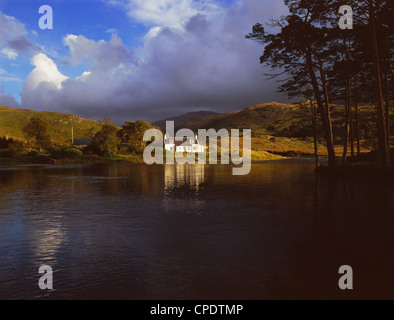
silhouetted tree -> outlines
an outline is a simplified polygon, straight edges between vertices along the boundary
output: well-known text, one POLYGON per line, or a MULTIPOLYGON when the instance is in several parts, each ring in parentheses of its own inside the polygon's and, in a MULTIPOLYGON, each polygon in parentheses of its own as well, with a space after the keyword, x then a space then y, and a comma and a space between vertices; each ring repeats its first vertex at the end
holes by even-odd
POLYGON ((330 112, 330 100, 338 100, 345 104, 344 149, 341 163, 346 164, 349 141, 352 156, 354 152, 354 137, 357 137, 357 152, 360 153, 360 125, 358 115, 358 106, 360 102, 372 102, 376 103, 377 121, 378 153, 382 167, 388 167, 390 162, 389 156, 390 140, 390 87, 394 98, 393 44, 394 36, 394 18, 393 0, 283 0, 291 13, 276 20, 272 20, 269 26, 277 29, 278 33, 268 32, 259 22, 246 37, 266 46, 259 61, 277 72, 273 76, 281 75, 281 81, 284 81, 279 90, 287 93, 289 97, 301 96, 305 97, 305 90, 312 87, 314 96, 320 116, 325 137, 329 159, 329 165, 335 165, 335 154, 333 146, 333 136, 330 112), (341 5, 348 5, 353 8, 354 29, 341 30, 338 25, 339 17, 338 12, 341 5), (290 76, 283 80, 284 75, 290 76), (353 107, 356 113, 353 117, 353 107))
POLYGON ((261 63, 267 65, 273 70, 278 69, 282 71, 279 74, 287 73, 294 74, 304 73, 308 76, 311 85, 321 118, 327 149, 330 166, 336 166, 336 160, 333 141, 333 136, 325 68, 325 57, 324 53, 326 44, 324 40, 326 37, 325 31, 321 26, 321 15, 318 14, 326 10, 325 5, 327 1, 314 0, 296 1, 285 0, 285 4, 289 7, 290 14, 272 23, 272 27, 280 28, 278 33, 270 33, 266 31, 262 24, 259 23, 254 26, 251 33, 245 37, 254 40, 265 45, 264 52, 260 59, 261 63))

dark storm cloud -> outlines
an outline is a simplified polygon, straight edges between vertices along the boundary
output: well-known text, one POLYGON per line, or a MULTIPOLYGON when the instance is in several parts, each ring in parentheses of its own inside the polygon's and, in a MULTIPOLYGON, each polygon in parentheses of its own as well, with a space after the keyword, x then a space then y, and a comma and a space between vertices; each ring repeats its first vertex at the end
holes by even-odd
POLYGON ((90 61, 90 70, 76 79, 67 79, 58 72, 55 64, 42 57, 35 61, 36 68, 26 81, 25 88, 22 94, 22 103, 25 107, 72 112, 85 117, 99 119, 105 116, 112 116, 113 120, 119 123, 129 120, 145 119, 151 121, 192 111, 207 110, 222 112, 237 110, 262 102, 287 100, 275 92, 277 84, 263 76, 264 71, 258 63, 262 50, 260 46, 243 37, 257 21, 267 21, 272 16, 279 16, 284 10, 282 5, 277 1, 268 1, 246 0, 235 4, 230 8, 225 10, 214 19, 200 13, 189 18, 183 29, 171 28, 164 26, 152 28, 146 37, 144 45, 133 54, 126 49, 120 38, 113 36, 110 42, 90 40, 82 36, 69 35, 63 40, 70 49, 69 63, 78 64, 86 60, 90 61), (42 74, 43 70, 48 73, 49 82, 41 86, 39 79, 42 74))
POLYGON ((38 45, 34 44, 27 39, 26 37, 20 36, 20 37, 7 41, 8 47, 21 53, 26 53, 30 51, 40 51, 43 49, 38 45))
POLYGON ((0 11, 0 47, 2 47, 4 52, 12 52, 11 57, 20 54, 25 54, 32 51, 36 51, 37 52, 42 50, 41 46, 37 44, 32 43, 28 38, 28 33, 25 27, 25 25, 13 17, 4 14, 0 11))

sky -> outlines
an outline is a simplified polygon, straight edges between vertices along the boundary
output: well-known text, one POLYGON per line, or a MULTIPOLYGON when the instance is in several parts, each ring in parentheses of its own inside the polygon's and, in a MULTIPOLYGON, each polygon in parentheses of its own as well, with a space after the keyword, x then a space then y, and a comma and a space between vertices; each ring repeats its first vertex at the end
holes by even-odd
POLYGON ((244 38, 256 22, 266 22, 287 12, 281 0, 49 0, 0 0, 0 105, 19 108, 70 113, 90 119, 100 120, 109 116, 115 122, 121 124, 125 121, 143 119, 151 122, 193 111, 203 111, 226 112, 238 110, 260 103, 273 101, 286 102, 287 98, 276 93, 277 83, 263 74, 269 70, 264 70, 259 63, 263 48, 258 44, 244 38), (53 29, 41 29, 38 21, 45 15, 38 12, 41 5, 49 5, 53 12, 53 29))

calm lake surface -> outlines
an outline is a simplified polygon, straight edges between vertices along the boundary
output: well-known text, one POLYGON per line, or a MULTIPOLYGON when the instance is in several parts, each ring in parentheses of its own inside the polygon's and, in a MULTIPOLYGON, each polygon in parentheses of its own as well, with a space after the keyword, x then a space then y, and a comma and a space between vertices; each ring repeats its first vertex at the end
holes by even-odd
POLYGON ((394 298, 394 188, 375 181, 351 180, 316 177, 313 173, 314 163, 307 161, 280 161, 253 164, 249 176, 231 176, 231 166, 175 165, 153 166, 123 163, 32 167, 0 168, 0 299, 256 299, 308 299, 394 298), (54 291, 43 291, 38 288, 39 267, 44 264, 51 266, 54 272, 54 291), (341 291, 338 287, 340 265, 351 265, 354 272, 354 291, 341 291))

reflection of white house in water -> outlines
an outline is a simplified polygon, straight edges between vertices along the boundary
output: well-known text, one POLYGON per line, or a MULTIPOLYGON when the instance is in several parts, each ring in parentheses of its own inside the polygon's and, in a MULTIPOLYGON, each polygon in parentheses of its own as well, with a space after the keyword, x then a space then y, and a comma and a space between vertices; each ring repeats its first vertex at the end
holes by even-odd
POLYGON ((204 182, 204 165, 197 164, 193 165, 164 165, 165 171, 164 181, 165 187, 165 191, 167 191, 177 187, 187 187, 198 190, 200 185, 200 184, 204 182))
POLYGON ((165 149, 170 151, 177 152, 188 152, 201 153, 205 152, 206 148, 207 147, 199 143, 197 135, 193 138, 189 138, 185 137, 181 141, 177 141, 174 137, 170 137, 169 135, 165 134, 164 145, 165 143, 165 149))
POLYGON ((200 185, 205 181, 204 170, 204 165, 197 164, 195 165, 164 165, 164 195, 162 204, 165 212, 172 212, 202 214, 206 208, 205 200, 201 200, 199 195, 200 191, 200 185), (181 193, 183 197, 179 197, 181 193))

